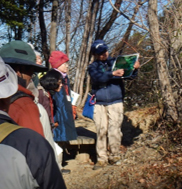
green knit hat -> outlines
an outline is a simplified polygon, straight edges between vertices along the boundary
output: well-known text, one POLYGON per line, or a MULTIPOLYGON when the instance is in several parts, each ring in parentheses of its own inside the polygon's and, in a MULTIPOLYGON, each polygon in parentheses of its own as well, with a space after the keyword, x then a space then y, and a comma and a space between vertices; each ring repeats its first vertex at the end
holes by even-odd
POLYGON ((30 46, 30 45, 22 41, 18 40, 14 41, 11 41, 11 42, 4 45, 0 50, 0 55, 4 61, 6 63, 12 65, 25 65, 33 67, 35 72, 38 72, 47 71, 47 68, 41 65, 36 64, 36 56, 33 50, 30 46))

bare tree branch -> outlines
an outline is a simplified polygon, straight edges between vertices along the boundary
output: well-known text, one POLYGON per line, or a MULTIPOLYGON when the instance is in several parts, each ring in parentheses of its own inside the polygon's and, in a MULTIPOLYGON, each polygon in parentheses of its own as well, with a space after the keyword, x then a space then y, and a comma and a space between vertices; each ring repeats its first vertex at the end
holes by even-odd
MULTIPOLYGON (((113 8, 119 13, 127 19, 132 23, 141 28, 147 31, 149 31, 149 28, 148 28, 137 23, 132 19, 126 15, 126 14, 122 12, 114 6, 114 5, 111 0, 109 0, 110 3, 113 8)), ((147 2, 147 0, 144 0, 146 1, 139 3, 141 4, 138 4, 139 7, 143 5, 143 4, 147 2)))

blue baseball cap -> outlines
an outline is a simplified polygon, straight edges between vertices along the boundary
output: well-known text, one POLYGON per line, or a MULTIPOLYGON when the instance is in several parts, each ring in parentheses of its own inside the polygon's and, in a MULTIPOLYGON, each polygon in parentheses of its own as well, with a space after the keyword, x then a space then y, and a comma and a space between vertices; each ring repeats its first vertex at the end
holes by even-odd
POLYGON ((98 54, 99 55, 107 51, 108 49, 108 47, 103 40, 97 39, 99 40, 95 40, 91 47, 91 52, 94 54, 98 54))

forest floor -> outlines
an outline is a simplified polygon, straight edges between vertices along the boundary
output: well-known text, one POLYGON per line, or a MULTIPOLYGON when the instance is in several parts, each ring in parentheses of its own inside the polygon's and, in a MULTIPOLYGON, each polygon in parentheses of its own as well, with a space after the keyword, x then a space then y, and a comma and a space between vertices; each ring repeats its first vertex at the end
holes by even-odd
MULTIPOLYGON (((120 150, 122 159, 117 165, 109 165, 101 169, 97 170, 92 169, 96 160, 95 146, 94 144, 75 146, 77 145, 72 145, 68 146, 68 152, 64 155, 65 163, 64 169, 70 169, 71 173, 67 175, 63 175, 67 188, 68 189, 182 189, 182 146, 181 144, 182 132, 181 128, 176 129, 177 134, 171 131, 170 136, 166 129, 158 128, 153 131, 148 128, 146 132, 138 126, 134 127, 131 121, 129 126, 128 124, 129 120, 125 117, 122 128, 123 135, 124 134, 120 150)), ((92 120, 82 117, 78 110, 78 118, 75 123, 79 132, 83 132, 88 131, 88 136, 95 138, 96 136, 94 124, 92 120)), ((132 117, 140 117, 138 116, 133 116, 139 111, 134 111, 132 117)), ((152 112, 150 108, 149 115, 152 112)), ((141 109, 139 113, 141 115, 141 109)), ((147 117, 146 115, 141 117, 147 117)))

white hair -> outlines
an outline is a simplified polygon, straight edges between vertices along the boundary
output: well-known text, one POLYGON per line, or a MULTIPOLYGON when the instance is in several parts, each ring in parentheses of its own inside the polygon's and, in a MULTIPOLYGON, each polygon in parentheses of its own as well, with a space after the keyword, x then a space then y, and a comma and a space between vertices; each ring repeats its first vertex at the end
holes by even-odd
POLYGON ((37 56, 41 56, 41 53, 35 50, 34 51, 35 55, 37 56))
POLYGON ((34 46, 30 43, 27 44, 30 45, 31 48, 33 49, 36 56, 41 56, 41 52, 40 54, 39 52, 35 50, 34 46))
POLYGON ((31 46, 30 47, 34 50, 34 46, 30 43, 27 44, 31 46))

